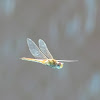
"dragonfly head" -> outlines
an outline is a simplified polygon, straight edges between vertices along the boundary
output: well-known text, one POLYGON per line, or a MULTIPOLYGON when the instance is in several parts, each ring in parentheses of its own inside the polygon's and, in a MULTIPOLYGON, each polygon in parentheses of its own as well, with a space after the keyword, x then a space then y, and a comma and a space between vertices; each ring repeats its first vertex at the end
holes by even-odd
POLYGON ((59 69, 63 68, 63 63, 59 62, 58 61, 56 67, 57 65, 57 69, 59 69))

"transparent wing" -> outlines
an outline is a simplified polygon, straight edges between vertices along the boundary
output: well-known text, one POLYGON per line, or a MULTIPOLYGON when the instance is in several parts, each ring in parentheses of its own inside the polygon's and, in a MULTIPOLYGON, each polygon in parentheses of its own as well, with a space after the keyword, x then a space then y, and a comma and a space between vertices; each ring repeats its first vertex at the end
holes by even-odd
POLYGON ((43 59, 47 59, 47 58, 40 50, 37 46, 31 39, 27 38, 27 43, 30 51, 32 55, 36 58, 43 59))
POLYGON ((39 39, 38 43, 39 41, 39 47, 41 51, 45 54, 47 58, 52 59, 53 59, 53 57, 49 51, 47 47, 45 42, 41 39, 39 39))
POLYGON ((58 60, 56 61, 63 62, 77 62, 79 60, 58 60))

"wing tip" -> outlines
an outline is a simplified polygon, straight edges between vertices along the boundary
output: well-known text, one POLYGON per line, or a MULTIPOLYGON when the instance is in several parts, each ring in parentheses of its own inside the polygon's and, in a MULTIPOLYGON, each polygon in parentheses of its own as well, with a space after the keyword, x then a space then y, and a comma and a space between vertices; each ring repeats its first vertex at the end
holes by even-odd
POLYGON ((39 39, 38 42, 43 41, 42 39, 39 39))
POLYGON ((33 42, 30 38, 27 38, 27 43, 29 47, 29 44, 33 42))
POLYGON ((27 38, 27 41, 32 40, 29 38, 27 38))
MULTIPOLYGON (((27 38, 27 42, 29 41, 33 41, 29 38, 27 38)), ((42 39, 39 39, 38 42, 43 41, 42 39)))

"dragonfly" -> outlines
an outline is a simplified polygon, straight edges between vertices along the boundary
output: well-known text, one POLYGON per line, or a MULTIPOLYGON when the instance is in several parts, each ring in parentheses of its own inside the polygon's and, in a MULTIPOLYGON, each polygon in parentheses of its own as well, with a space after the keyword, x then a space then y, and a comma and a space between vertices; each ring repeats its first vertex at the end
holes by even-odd
POLYGON ((76 62, 79 60, 58 60, 54 59, 50 52, 49 51, 45 42, 41 39, 38 40, 39 46, 39 47, 34 43, 36 42, 34 42, 29 38, 27 38, 27 42, 29 49, 29 50, 34 57, 36 59, 23 57, 21 59, 26 61, 30 61, 40 63, 55 69, 59 69, 63 68, 64 61, 65 62, 76 62))

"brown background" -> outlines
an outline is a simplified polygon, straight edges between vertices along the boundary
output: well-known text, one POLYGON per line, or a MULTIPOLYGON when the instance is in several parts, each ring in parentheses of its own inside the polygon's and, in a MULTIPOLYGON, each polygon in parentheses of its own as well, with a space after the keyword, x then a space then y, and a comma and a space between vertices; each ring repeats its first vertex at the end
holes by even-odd
POLYGON ((100 1, 98 0, 0 0, 0 100, 100 100, 100 1), (27 38, 31 38, 37 44, 39 38, 43 39, 46 43, 50 51, 55 59, 77 59, 80 61, 77 63, 65 63, 64 68, 60 70, 52 69, 48 67, 41 64, 23 61, 18 58, 24 57, 33 57, 29 51, 26 41, 27 38))

